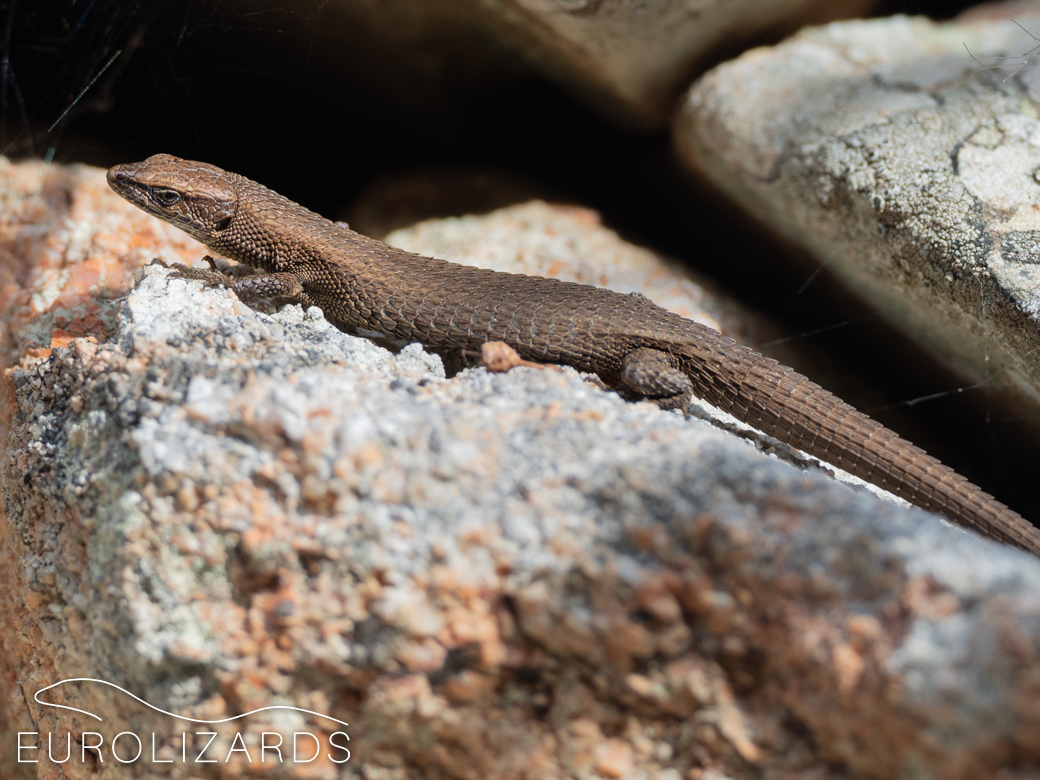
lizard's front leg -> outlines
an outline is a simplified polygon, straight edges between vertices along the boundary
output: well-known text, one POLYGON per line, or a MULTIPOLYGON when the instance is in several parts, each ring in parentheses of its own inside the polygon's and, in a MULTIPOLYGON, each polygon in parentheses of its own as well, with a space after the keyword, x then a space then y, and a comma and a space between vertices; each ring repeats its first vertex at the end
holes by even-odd
POLYGON ((310 302, 297 275, 290 272, 284 272, 269 274, 256 274, 243 277, 231 277, 218 269, 213 258, 207 255, 203 258, 210 266, 209 270, 193 268, 177 262, 166 266, 174 271, 168 278, 177 278, 202 281, 206 287, 224 286, 234 291, 241 301, 246 303, 271 298, 285 298, 306 305, 310 302))

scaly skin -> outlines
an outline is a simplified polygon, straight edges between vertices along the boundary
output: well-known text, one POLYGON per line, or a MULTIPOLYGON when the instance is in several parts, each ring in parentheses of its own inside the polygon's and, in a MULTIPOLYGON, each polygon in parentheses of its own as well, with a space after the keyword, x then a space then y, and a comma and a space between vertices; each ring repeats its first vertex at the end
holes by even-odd
POLYGON ((1040 555, 1040 530, 931 456, 794 371, 702 325, 680 317, 640 297, 553 279, 479 269, 412 254, 359 234, 322 217, 248 179, 204 163, 157 154, 141 163, 114 166, 107 179, 116 192, 147 212, 179 227, 217 253, 266 272, 234 281, 214 272, 179 267, 178 276, 231 286, 244 300, 278 296, 322 308, 326 315, 351 328, 365 328, 440 350, 478 349, 487 341, 504 341, 528 360, 569 365, 593 374, 630 397, 647 397, 666 407, 685 406, 691 392, 761 431, 981 534, 1040 555))

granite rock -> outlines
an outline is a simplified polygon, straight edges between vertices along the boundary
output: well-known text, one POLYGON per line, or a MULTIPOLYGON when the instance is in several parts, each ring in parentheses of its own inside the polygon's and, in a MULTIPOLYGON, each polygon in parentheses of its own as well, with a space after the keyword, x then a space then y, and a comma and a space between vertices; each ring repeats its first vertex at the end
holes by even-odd
MULTIPOLYGON (((191 777, 202 771, 191 761, 211 731, 209 777, 265 776, 257 746, 268 735, 312 734, 322 747, 320 760, 280 768, 291 777, 746 777, 991 777, 1040 762, 1040 560, 942 525, 935 517, 839 484, 818 470, 801 471, 698 419, 622 401, 569 369, 520 368, 498 376, 474 368, 447 379, 438 360, 413 344, 394 353, 333 328, 316 309, 253 310, 230 295, 144 267, 104 329, 41 347, 25 336, 7 338, 17 360, 5 377, 4 521, 0 525, 0 683, 7 721, 26 733, 28 767, 40 778, 97 776, 99 763, 49 761, 47 738, 103 739, 104 771, 114 777, 191 777), (109 750, 123 730, 145 737, 144 759, 122 765, 109 750), (219 725, 189 724, 151 710, 106 684, 117 685, 162 710, 208 722, 278 705, 219 725), (350 761, 331 746, 349 734, 350 761)), ((130 228, 125 251, 97 239, 112 218, 97 213, 78 226, 56 222, 47 260, 66 270, 125 256, 129 267, 161 249, 130 228)), ((102 173, 78 168, 60 202, 77 204, 102 173)), ((52 312, 42 307, 19 332, 41 334, 52 312)), ((50 307, 65 305, 58 283, 50 307)), ((122 208, 114 194, 101 209, 122 208)), ((97 282, 90 295, 114 292, 97 282)))
POLYGON ((897 17, 834 24, 802 32, 775 48, 753 50, 705 75, 689 90, 674 126, 675 142, 687 165, 709 179, 762 225, 805 251, 871 307, 876 309, 971 381, 1005 386, 1030 405, 1040 399, 1040 272, 1036 269, 1040 151, 1040 63, 1018 56, 1036 44, 1025 30, 1040 28, 1036 3, 983 8, 965 19, 941 24, 922 18, 897 17))
POLYGON ((770 0, 714 1, 653 0, 645 3, 626 0, 483 0, 494 23, 534 66, 562 82, 584 99, 593 103, 631 125, 652 129, 665 124, 676 98, 696 69, 721 51, 737 49, 766 32, 776 35, 808 24, 867 13, 876 4, 870 0, 836 3, 801 0, 795 2, 770 0))

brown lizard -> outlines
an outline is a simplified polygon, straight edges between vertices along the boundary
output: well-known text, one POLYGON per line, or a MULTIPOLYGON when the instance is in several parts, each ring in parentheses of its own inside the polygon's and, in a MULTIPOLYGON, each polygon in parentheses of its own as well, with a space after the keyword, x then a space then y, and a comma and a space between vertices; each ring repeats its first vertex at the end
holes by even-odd
POLYGON ((114 166, 108 173, 109 184, 120 195, 152 215, 172 223, 223 256, 264 272, 233 280, 218 272, 177 266, 173 276, 227 285, 244 301, 280 297, 318 307, 345 327, 369 329, 442 351, 479 350, 486 342, 503 341, 528 360, 567 365, 594 374, 627 397, 651 399, 666 408, 685 408, 692 393, 763 432, 981 534, 1040 555, 1040 531, 1016 513, 931 456, 798 373, 709 328, 665 310, 645 298, 554 279, 478 269, 403 251, 329 221, 255 182, 212 165, 159 154, 139 163, 114 166))

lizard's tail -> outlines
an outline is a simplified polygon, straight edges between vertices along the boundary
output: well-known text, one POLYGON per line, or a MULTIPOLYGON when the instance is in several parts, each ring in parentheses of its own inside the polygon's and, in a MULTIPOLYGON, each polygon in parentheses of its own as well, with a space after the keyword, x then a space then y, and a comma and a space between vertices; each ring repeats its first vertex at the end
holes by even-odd
POLYGON ((796 371, 735 342, 728 342, 723 349, 716 345, 687 347, 680 366, 695 385, 694 393, 725 411, 770 435, 893 493, 922 508, 942 514, 954 523, 1040 556, 1040 531, 1024 518, 927 453, 844 402, 796 371), (706 363, 714 364, 716 371, 697 370, 706 363))

